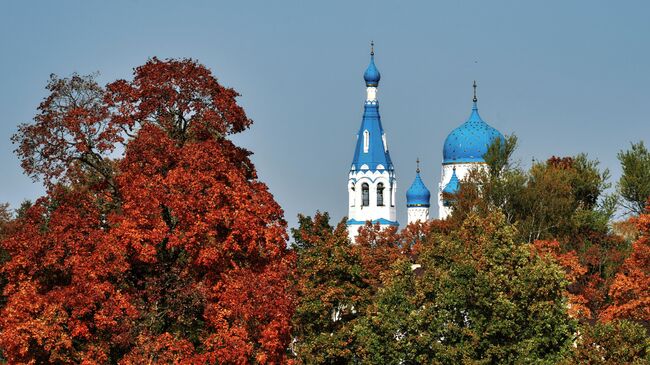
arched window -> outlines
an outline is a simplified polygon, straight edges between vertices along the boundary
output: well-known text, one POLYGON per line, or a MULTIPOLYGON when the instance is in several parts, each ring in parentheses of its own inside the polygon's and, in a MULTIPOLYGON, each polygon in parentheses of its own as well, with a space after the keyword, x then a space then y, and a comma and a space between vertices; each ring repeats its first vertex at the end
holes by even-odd
POLYGON ((363 183, 362 186, 362 206, 369 206, 369 186, 367 183, 363 183))
POLYGON ((377 206, 383 206, 384 204, 384 187, 383 183, 378 183, 377 186, 377 206))
POLYGON ((368 153, 369 149, 369 134, 368 130, 364 130, 363 135, 363 149, 364 153, 368 153))

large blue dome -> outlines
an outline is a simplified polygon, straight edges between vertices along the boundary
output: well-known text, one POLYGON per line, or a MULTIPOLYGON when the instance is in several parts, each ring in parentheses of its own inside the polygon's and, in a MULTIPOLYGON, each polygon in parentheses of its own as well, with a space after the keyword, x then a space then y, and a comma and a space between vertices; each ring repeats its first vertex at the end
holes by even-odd
POLYGON ((420 177, 419 170, 416 174, 415 179, 410 187, 406 192, 407 202, 407 207, 430 207, 430 191, 426 187, 420 177))
POLYGON ((481 119, 475 100, 471 114, 467 121, 452 131, 447 137, 444 144, 443 153, 443 164, 460 163, 485 162, 483 156, 487 151, 489 146, 498 138, 504 143, 505 139, 501 133, 481 119))

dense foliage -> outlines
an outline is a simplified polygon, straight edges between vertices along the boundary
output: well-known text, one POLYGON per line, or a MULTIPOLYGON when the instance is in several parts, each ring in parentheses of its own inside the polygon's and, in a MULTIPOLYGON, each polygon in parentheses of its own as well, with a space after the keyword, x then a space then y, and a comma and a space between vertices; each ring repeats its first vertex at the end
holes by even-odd
POLYGON ((22 125, 14 138, 26 173, 43 179, 49 191, 15 221, 16 228, 1 243, 10 257, 1 270, 8 280, 4 292, 8 300, 0 314, 0 345, 10 363, 230 363, 282 363, 287 351, 292 306, 288 277, 294 260, 286 248, 286 226, 280 208, 263 183, 259 182, 247 151, 234 145, 226 136, 245 130, 252 122, 236 102, 236 91, 221 86, 206 68, 191 60, 152 60, 135 69, 133 81, 119 80, 101 88, 91 77, 52 78, 48 86, 50 94, 41 105, 33 123, 22 125))
POLYGON ((622 167, 623 173, 619 181, 618 187, 622 200, 622 205, 630 212, 637 215, 644 212, 647 200, 650 195, 650 153, 647 149, 642 141, 631 146, 630 150, 619 152, 618 157, 622 167))
POLYGON ((513 227, 505 224, 502 214, 495 214, 484 218, 472 215, 456 230, 449 234, 431 234, 418 256, 416 269, 406 260, 396 262, 390 275, 384 276, 384 285, 365 317, 357 327, 362 350, 360 354, 363 363, 408 364, 436 363, 451 364, 474 363, 555 363, 569 351, 575 327, 566 310, 564 275, 560 267, 535 254, 528 245, 516 242, 513 227))

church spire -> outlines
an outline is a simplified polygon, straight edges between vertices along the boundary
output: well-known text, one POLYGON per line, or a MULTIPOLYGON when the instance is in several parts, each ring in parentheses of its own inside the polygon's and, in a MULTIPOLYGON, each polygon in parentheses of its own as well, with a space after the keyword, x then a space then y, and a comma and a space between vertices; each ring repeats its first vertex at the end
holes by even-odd
POLYGON ((354 238, 358 233, 358 228, 370 221, 374 224, 378 223, 383 227, 399 225, 396 219, 396 208, 395 199, 397 187, 395 173, 387 145, 387 140, 381 122, 377 97, 377 89, 380 78, 380 74, 374 62, 374 42, 371 42, 370 61, 364 73, 364 78, 367 95, 364 105, 364 111, 357 137, 356 146, 349 174, 348 183, 349 209, 347 225, 350 238, 354 238))
POLYGON ((361 127, 358 134, 357 145, 354 156, 352 166, 355 170, 364 169, 375 170, 380 169, 393 170, 392 164, 388 150, 386 139, 381 123, 377 95, 377 88, 380 77, 379 72, 374 62, 374 41, 371 45, 370 63, 364 73, 364 78, 366 85, 367 96, 364 106, 364 112, 361 127))
POLYGON ((372 87, 376 88, 380 80, 380 74, 374 62, 374 42, 371 42, 370 62, 364 74, 364 78, 367 87, 372 87))
POLYGON ((477 107, 477 84, 475 80, 474 79, 473 86, 473 109, 475 110, 479 109, 477 107))

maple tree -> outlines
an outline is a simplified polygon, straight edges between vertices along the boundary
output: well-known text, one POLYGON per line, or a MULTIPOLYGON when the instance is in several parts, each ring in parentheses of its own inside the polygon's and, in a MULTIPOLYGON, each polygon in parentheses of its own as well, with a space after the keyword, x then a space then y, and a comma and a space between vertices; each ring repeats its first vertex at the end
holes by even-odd
POLYGON ((245 130, 252 122, 236 102, 237 92, 220 85, 208 69, 192 60, 160 60, 155 58, 134 70, 133 80, 118 80, 101 88, 91 76, 53 77, 47 87, 51 94, 43 101, 33 123, 22 125, 14 137, 25 172, 44 181, 49 191, 17 220, 17 229, 1 242, 11 257, 2 270, 8 277, 6 306, 2 309, 0 345, 10 362, 149 363, 283 363, 289 342, 293 301, 288 278, 293 266, 293 257, 286 247, 286 226, 281 209, 266 188, 258 179, 247 150, 236 146, 227 136, 245 130))

